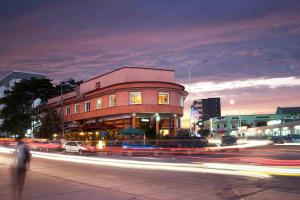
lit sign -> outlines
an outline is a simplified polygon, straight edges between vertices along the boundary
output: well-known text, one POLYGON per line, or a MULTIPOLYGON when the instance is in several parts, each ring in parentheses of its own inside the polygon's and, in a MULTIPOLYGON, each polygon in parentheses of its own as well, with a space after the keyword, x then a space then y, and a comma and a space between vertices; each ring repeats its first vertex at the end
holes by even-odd
POLYGON ((282 123, 281 122, 281 120, 270 120, 272 121, 268 121, 267 124, 268 126, 278 124, 282 123))
POLYGON ((141 118, 141 122, 150 122, 150 119, 148 118, 141 118))

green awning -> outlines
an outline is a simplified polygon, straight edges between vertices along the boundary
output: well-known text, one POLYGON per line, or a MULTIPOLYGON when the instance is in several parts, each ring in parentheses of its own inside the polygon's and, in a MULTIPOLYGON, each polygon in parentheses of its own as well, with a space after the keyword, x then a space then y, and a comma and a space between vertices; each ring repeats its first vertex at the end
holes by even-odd
POLYGON ((131 128, 126 128, 121 130, 120 133, 123 135, 128 135, 132 134, 139 135, 144 135, 144 131, 143 131, 139 129, 133 128, 129 127, 131 128))

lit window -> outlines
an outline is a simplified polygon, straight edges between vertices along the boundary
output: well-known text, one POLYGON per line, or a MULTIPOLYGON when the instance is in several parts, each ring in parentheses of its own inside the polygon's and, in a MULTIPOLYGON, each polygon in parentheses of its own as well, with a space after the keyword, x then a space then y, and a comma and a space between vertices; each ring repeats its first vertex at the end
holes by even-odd
POLYGON ((116 106, 116 95, 110 95, 109 98, 109 107, 113 107, 116 106))
POLYGON ((79 108, 80 108, 79 104, 75 104, 74 108, 75 114, 78 113, 79 113, 79 108))
POLYGON ((180 96, 180 106, 183 107, 184 105, 184 97, 182 96, 180 96))
POLYGON ((98 98, 96 102, 96 109, 102 109, 102 98, 98 98))
POLYGON ((158 104, 169 104, 169 93, 167 92, 159 92, 158 95, 158 104))
POLYGON ((142 96, 141 92, 130 92, 130 104, 142 104, 142 96))
POLYGON ((85 104, 85 112, 90 111, 90 101, 86 101, 85 104))
POLYGON ((66 106, 66 115, 70 115, 71 114, 70 107, 71 106, 66 106))

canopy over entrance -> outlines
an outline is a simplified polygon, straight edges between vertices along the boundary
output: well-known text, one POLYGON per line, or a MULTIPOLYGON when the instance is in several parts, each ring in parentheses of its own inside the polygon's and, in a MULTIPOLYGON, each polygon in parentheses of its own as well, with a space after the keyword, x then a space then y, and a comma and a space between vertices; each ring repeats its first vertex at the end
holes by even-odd
POLYGON ((141 129, 131 128, 132 127, 123 129, 120 131, 121 135, 143 135, 145 134, 144 131, 140 130, 141 129))

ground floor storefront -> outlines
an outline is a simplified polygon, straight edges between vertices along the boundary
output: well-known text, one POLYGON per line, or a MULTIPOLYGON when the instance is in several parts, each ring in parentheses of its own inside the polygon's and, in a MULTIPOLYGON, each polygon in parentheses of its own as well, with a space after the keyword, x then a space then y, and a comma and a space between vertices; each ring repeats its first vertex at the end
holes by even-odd
POLYGON ((65 138, 75 140, 97 140, 105 138, 112 139, 116 139, 120 137, 120 131, 130 127, 134 128, 139 129, 145 132, 145 138, 159 138, 165 136, 177 136, 177 130, 180 129, 180 118, 176 114, 168 113, 132 113, 134 114, 123 115, 119 115, 102 118, 95 118, 77 121, 69 122, 65 123, 65 138))

